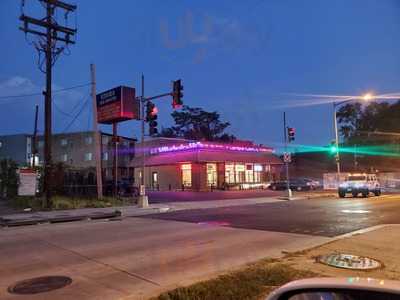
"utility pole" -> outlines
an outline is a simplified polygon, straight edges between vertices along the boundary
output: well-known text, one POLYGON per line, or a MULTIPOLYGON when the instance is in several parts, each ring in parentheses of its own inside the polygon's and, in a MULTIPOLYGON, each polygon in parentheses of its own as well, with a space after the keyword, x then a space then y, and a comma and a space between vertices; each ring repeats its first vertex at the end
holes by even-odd
POLYGON ((98 129, 97 113, 96 92, 96 84, 95 69, 95 65, 91 63, 90 67, 91 75, 91 90, 93 105, 93 127, 95 147, 96 172, 97 191, 97 195, 98 199, 104 198, 103 197, 102 172, 102 159, 101 155, 102 151, 101 150, 100 133, 98 129))
POLYGON ((114 122, 112 125, 113 135, 113 139, 112 137, 114 147, 113 164, 113 176, 114 186, 113 190, 114 192, 114 196, 117 197, 118 195, 118 138, 117 127, 118 123, 114 122))
POLYGON ((35 110, 35 114, 34 129, 32 141, 31 146, 31 148, 32 162, 31 166, 34 170, 35 166, 35 161, 37 153, 37 132, 38 114, 38 105, 36 105, 35 110))
POLYGON ((146 194, 145 187, 146 182, 145 179, 145 147, 144 143, 145 129, 145 108, 146 100, 144 94, 144 76, 142 73, 141 80, 141 95, 140 99, 141 117, 141 145, 142 159, 141 178, 140 193, 139 200, 138 202, 139 206, 143 208, 148 206, 148 198, 146 194))
POLYGON ((52 68, 57 58, 64 50, 67 45, 76 43, 71 39, 76 33, 76 29, 59 25, 53 16, 56 9, 63 9, 66 22, 69 13, 76 10, 76 6, 57 0, 38 0, 43 4, 46 9, 46 17, 39 19, 27 16, 23 12, 25 0, 22 0, 22 13, 19 19, 23 22, 23 26, 19 28, 27 35, 28 33, 38 36, 38 41, 32 42, 39 54, 39 61, 41 57, 40 55, 43 51, 45 55, 45 61, 46 67, 44 71, 41 67, 43 62, 39 62, 39 68, 42 72, 46 74, 46 90, 42 93, 45 97, 45 109, 44 152, 44 186, 46 198, 45 207, 52 208, 51 193, 52 189, 51 178, 52 161, 51 152, 51 130, 52 126, 51 117, 51 105, 52 97, 51 92, 52 68), (62 42, 66 45, 57 48, 57 42, 62 42))
MULTIPOLYGON (((46 6, 46 18, 39 19, 27 16, 23 12, 19 19, 23 22, 23 26, 19 28, 27 34, 28 33, 38 36, 38 41, 33 43, 39 54, 39 61, 41 52, 45 53, 45 71, 41 67, 43 62, 39 62, 39 69, 46 74, 46 89, 43 93, 45 97, 45 132, 44 161, 45 165, 44 170, 44 185, 46 200, 45 207, 52 208, 51 193, 52 189, 51 178, 52 162, 51 145, 52 123, 52 92, 51 88, 52 84, 52 67, 58 57, 64 50, 67 45, 76 43, 71 38, 76 34, 77 30, 69 27, 60 26, 53 17, 55 10, 60 9, 64 10, 65 19, 67 20, 68 14, 76 10, 76 6, 57 0, 38 0, 46 6), (59 41, 63 42, 66 46, 56 47, 59 41)), ((24 8, 24 1, 22 0, 22 12, 24 8)))

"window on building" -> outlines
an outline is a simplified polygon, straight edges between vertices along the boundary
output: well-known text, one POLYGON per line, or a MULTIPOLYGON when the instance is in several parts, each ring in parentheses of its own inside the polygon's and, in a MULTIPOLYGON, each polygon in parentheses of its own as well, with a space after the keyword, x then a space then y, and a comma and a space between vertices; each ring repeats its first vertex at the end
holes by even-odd
POLYGON ((92 159, 92 153, 88 152, 90 153, 85 153, 85 161, 91 161, 92 159))
POLYGON ((44 141, 39 141, 38 144, 38 148, 43 148, 44 146, 44 141))
POLYGON ((68 158, 68 155, 66 154, 62 154, 61 157, 61 161, 63 162, 67 162, 68 158))
POLYGON ((263 170, 263 169, 262 165, 259 164, 255 164, 254 167, 254 182, 258 182, 257 183, 261 182, 261 174, 263 170))
POLYGON ((102 160, 107 161, 109 158, 108 152, 103 152, 102 155, 102 160))
POLYGON ((152 185, 153 189, 156 189, 158 186, 158 172, 152 172, 152 185))
POLYGON ((207 163, 207 185, 210 186, 217 186, 217 165, 214 163, 207 163))
POLYGON ((109 136, 102 136, 102 144, 104 145, 108 145, 109 141, 109 136))
POLYGON ((91 136, 87 136, 86 138, 85 136, 85 141, 86 145, 91 145, 93 142, 93 137, 91 136))
POLYGON ((192 175, 191 164, 183 164, 182 166, 181 164, 182 178, 182 184, 186 187, 191 187, 192 185, 192 175))
POLYGON ((236 183, 244 183, 245 181, 245 165, 242 163, 236 163, 235 166, 235 175, 236 183))
POLYGON ((229 184, 235 183, 235 171, 234 164, 232 163, 226 163, 225 166, 225 182, 229 184))
POLYGON ((253 183, 254 181, 253 164, 246 164, 245 175, 245 182, 248 183, 253 183))
POLYGON ((61 142, 61 146, 66 146, 68 143, 67 139, 61 139, 60 144, 61 142))

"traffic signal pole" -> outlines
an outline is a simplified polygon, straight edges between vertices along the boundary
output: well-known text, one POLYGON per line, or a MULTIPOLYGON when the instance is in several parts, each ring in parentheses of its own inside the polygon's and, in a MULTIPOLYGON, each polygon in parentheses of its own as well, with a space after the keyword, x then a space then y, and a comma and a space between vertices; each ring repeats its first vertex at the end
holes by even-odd
POLYGON ((144 76, 142 73, 141 80, 141 84, 142 94, 140 98, 141 120, 141 151, 142 159, 141 176, 140 193, 138 202, 138 206, 142 208, 148 207, 148 196, 146 195, 145 186, 146 181, 145 180, 145 147, 144 143, 145 129, 145 108, 146 100, 144 96, 144 76))
POLYGON ((141 86, 142 92, 140 97, 138 98, 140 102, 140 108, 141 130, 141 148, 140 150, 142 153, 141 178, 140 183, 140 193, 138 202, 138 206, 142 208, 148 207, 148 197, 146 194, 146 188, 145 169, 146 165, 145 161, 146 149, 144 142, 145 142, 145 125, 146 119, 145 108, 148 103, 152 100, 168 96, 173 96, 173 108, 179 107, 182 103, 181 99, 183 96, 182 92, 183 88, 180 79, 173 82, 173 92, 170 92, 146 98, 144 95, 144 76, 142 73, 141 80, 141 86))
MULTIPOLYGON (((285 161, 286 176, 287 186, 287 200, 291 200, 292 196, 292 192, 290 188, 290 184, 289 169, 289 162, 285 161)), ((284 111, 283 115, 284 131, 284 139, 285 155, 287 152, 287 148, 288 138, 287 133, 286 118, 286 114, 284 111)))
POLYGON ((337 127, 337 106, 335 102, 333 103, 334 115, 334 123, 335 137, 336 151, 336 155, 335 160, 336 158, 337 172, 337 180, 339 183, 340 179, 340 175, 341 171, 340 165, 339 146, 338 125, 337 127))

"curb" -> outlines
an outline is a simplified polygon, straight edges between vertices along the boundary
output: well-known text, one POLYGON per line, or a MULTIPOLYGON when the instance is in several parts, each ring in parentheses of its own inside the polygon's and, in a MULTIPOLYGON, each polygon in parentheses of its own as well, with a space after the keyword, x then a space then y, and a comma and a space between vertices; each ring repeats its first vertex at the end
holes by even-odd
POLYGON ((400 227, 400 224, 380 224, 382 225, 377 225, 350 232, 345 234, 339 235, 335 237, 329 238, 329 240, 321 243, 316 242, 315 244, 309 247, 294 251, 287 251, 283 250, 282 253, 286 255, 298 253, 298 252, 309 251, 322 246, 328 244, 332 243, 336 241, 348 238, 373 231, 387 227, 400 227))

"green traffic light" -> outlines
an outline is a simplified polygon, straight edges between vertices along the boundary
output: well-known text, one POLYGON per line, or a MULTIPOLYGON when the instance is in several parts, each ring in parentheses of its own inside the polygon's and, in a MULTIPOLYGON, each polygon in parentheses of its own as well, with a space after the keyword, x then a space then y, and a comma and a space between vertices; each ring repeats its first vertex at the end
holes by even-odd
POLYGON ((337 153, 338 152, 338 148, 334 145, 331 145, 330 148, 330 152, 333 153, 337 153))

